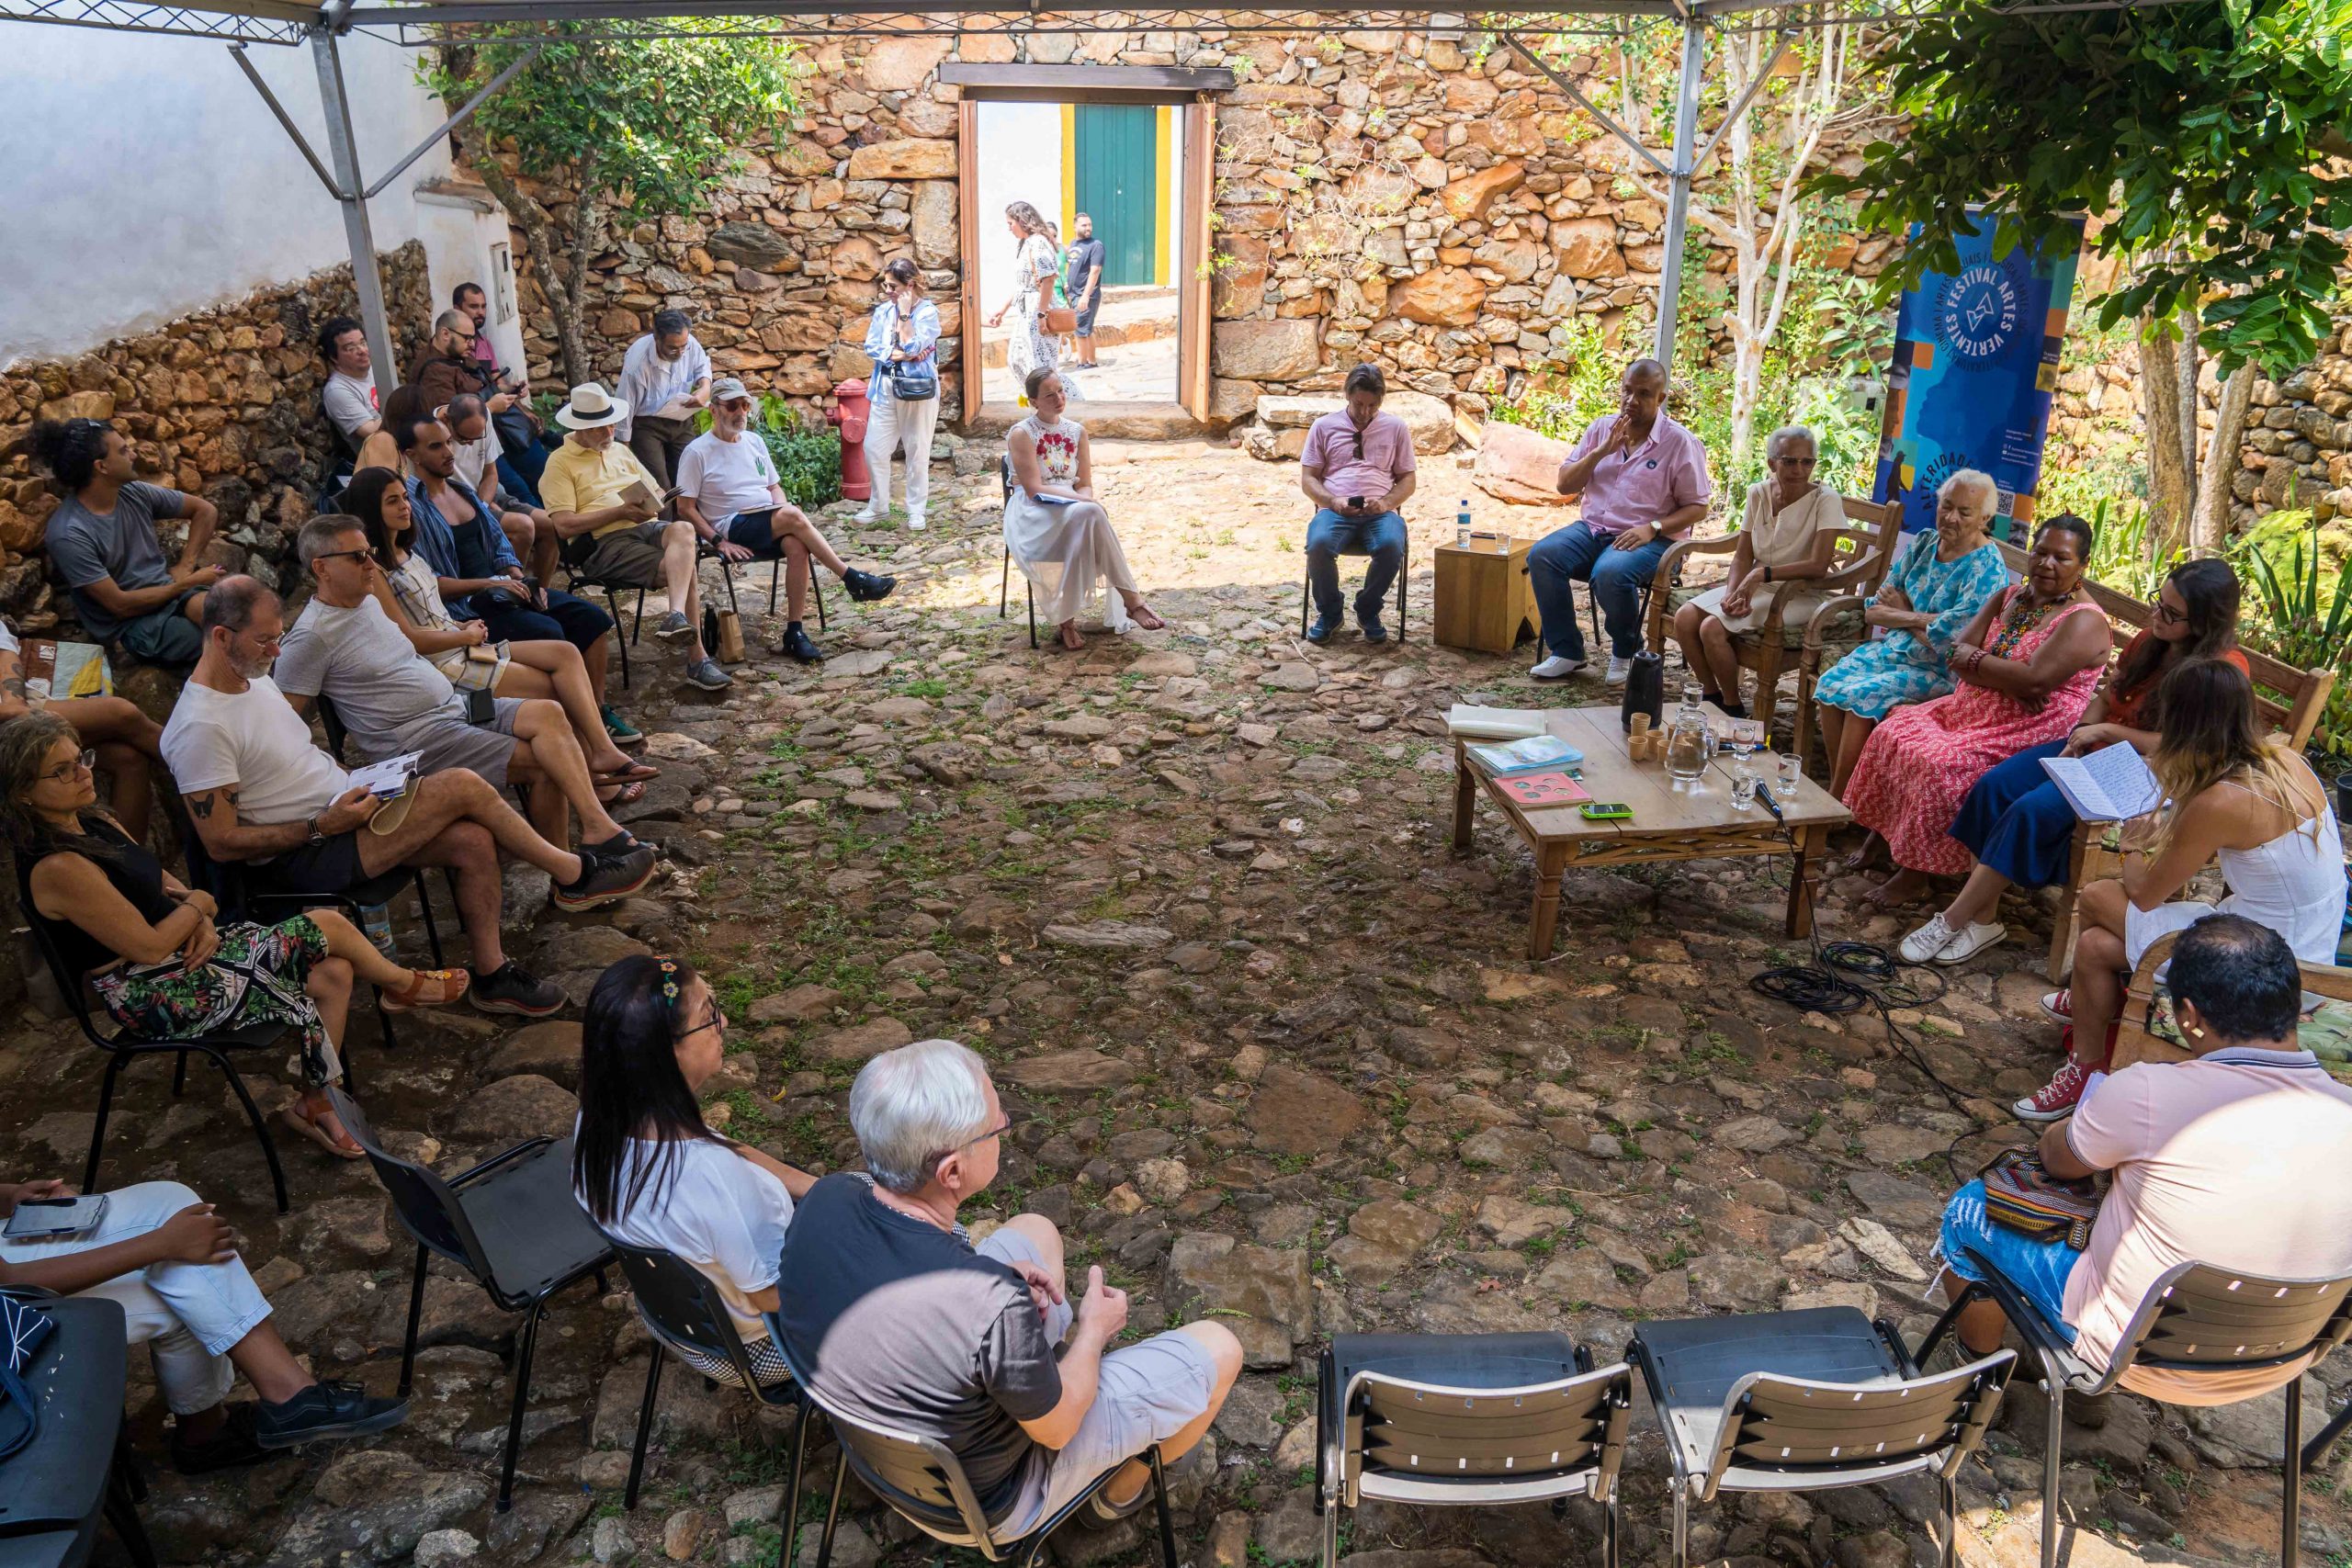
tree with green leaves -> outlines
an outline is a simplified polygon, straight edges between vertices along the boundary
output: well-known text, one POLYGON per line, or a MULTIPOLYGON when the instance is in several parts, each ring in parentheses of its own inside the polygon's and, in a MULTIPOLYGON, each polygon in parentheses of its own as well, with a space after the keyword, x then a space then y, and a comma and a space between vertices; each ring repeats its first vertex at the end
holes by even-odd
POLYGON ((795 112, 796 47, 786 39, 728 35, 724 23, 677 19, 663 24, 678 37, 618 40, 594 37, 594 25, 566 22, 492 27, 444 45, 424 72, 433 89, 455 107, 537 44, 538 55, 485 102, 463 134, 473 168, 527 238, 532 266, 548 303, 569 384, 593 379, 581 333, 586 287, 609 220, 625 223, 696 212, 739 160, 733 150, 740 141, 784 129, 795 112), (516 182, 513 174, 573 193, 566 223, 516 182), (500 159, 511 148, 514 170, 500 159))
POLYGON ((1901 140, 1871 144, 1857 173, 1816 180, 1815 189, 1861 196, 1861 221, 1899 233, 1917 222, 1925 232, 1893 276, 1912 284, 1923 270, 1957 265, 1950 235, 1974 221, 2000 223, 2003 238, 2036 244, 2064 234, 2073 216, 2098 215, 2089 248, 2120 263, 2115 286, 2096 299, 2102 327, 2131 320, 2140 326, 2156 547, 2215 548, 2226 529, 2233 477, 2256 372, 2280 378, 2315 356, 2347 251, 2338 234, 2352 224, 2352 182, 2341 164, 2352 97, 2352 0, 2192 0, 2128 10, 2020 16, 1970 3, 1914 22, 1887 53, 1892 106, 1907 118, 1901 140), (2222 380, 2215 429, 2199 476, 2197 389, 2199 355, 2211 355, 2222 380))

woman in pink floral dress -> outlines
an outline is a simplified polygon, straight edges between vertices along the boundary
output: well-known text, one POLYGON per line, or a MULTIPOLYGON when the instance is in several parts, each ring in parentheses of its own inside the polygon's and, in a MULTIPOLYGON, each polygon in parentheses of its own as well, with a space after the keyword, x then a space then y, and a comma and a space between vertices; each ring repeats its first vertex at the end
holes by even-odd
POLYGON ((1898 869, 1869 896, 1883 908, 1916 897, 1930 874, 1960 875, 1971 869, 1971 853, 1948 831, 1967 792, 1985 772, 2020 750, 2068 734, 2097 690, 2112 643, 2109 621, 2081 587, 2094 536, 2089 524, 2069 513, 2046 521, 2035 535, 2028 581, 1996 593, 1953 645, 1950 661, 1960 684, 1952 694, 1892 712, 1869 738, 1843 798, 1857 820, 1888 849, 1898 869))

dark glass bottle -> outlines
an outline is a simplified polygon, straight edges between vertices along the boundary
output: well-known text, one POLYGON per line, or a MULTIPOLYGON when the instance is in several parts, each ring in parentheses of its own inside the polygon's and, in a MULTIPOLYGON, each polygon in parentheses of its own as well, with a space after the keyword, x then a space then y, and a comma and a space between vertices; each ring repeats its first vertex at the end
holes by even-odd
POLYGON ((1663 730, 1664 674, 1662 659, 1657 654, 1645 649, 1633 657, 1625 688, 1620 720, 1625 731, 1631 733, 1633 715, 1642 712, 1649 716, 1651 732, 1657 733, 1663 730))

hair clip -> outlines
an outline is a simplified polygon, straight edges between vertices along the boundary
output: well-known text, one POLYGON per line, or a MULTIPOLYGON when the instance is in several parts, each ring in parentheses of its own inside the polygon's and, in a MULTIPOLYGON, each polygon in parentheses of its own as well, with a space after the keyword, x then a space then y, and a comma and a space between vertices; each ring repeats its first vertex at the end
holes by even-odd
POLYGON ((664 957, 656 961, 663 978, 661 990, 666 1008, 674 1010, 679 995, 679 987, 677 981, 678 967, 674 960, 664 957))

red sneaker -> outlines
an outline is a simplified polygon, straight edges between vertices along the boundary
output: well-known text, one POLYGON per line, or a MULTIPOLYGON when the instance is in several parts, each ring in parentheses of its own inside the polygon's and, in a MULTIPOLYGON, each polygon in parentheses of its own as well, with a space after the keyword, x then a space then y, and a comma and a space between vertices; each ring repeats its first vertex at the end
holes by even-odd
POLYGON ((2049 1083, 2031 1096, 2015 1102, 2013 1111, 2023 1121, 2039 1123, 2053 1122, 2069 1114, 2080 1100, 2089 1072, 2070 1055, 2049 1083))
POLYGON ((2041 1010, 2050 1020, 2064 1025, 2070 1025, 2072 1018, 2071 988, 2061 988, 2043 995, 2040 1003, 2041 1010))

